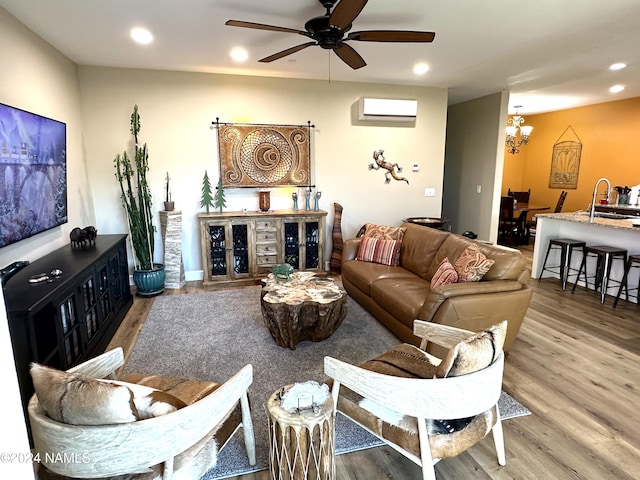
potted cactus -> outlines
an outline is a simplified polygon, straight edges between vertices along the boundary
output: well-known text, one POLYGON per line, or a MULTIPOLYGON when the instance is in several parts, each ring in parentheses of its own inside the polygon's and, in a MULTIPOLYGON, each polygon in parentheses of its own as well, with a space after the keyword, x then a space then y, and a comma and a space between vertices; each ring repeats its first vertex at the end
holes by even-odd
POLYGON ((153 222, 152 203, 150 189, 147 181, 148 163, 148 151, 146 143, 141 146, 138 137, 141 127, 138 106, 135 105, 131 116, 130 129, 134 139, 134 147, 133 158, 125 151, 115 156, 114 163, 116 171, 115 175, 120 185, 121 197, 127 220, 129 237, 134 255, 134 266, 133 279, 136 286, 138 295, 145 296, 156 295, 163 292, 165 276, 164 265, 153 262, 154 250, 154 236, 156 229, 153 222))

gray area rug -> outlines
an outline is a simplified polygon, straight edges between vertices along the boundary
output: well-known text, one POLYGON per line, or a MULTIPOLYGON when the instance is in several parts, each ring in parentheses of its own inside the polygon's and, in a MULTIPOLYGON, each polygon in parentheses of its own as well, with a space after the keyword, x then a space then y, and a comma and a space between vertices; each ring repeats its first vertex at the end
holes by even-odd
MULTIPOLYGON (((137 372, 212 381, 222 383, 246 364, 251 363, 254 369, 254 381, 249 391, 256 440, 257 464, 251 467, 247 460, 241 431, 237 432, 220 453, 216 468, 208 472, 204 479, 208 480, 237 475, 268 468, 268 456, 269 444, 267 418, 264 407, 269 395, 282 386, 307 380, 324 381, 323 358, 326 354, 356 365, 384 352, 400 341, 350 297, 347 318, 336 332, 328 339, 317 343, 306 341, 299 344, 295 350, 285 349, 276 345, 263 322, 260 306, 260 286, 212 292, 157 297, 123 373, 137 372)), ((336 417, 336 453, 340 454, 382 444, 379 440, 342 415, 336 417)), ((528 410, 503 392, 499 405, 503 419, 530 414, 528 410)))

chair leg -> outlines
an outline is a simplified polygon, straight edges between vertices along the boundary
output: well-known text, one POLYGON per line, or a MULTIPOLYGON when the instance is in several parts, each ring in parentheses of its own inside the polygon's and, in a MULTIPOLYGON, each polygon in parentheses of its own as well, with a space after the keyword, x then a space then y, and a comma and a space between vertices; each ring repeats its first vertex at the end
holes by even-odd
POLYGON ((165 461, 163 465, 163 473, 162 480, 171 480, 173 475, 174 459, 172 456, 171 458, 165 461))
POLYGON ((547 261, 551 250, 551 244, 549 244, 549 245, 546 252, 545 259, 543 263, 543 268, 542 268, 538 278, 539 283, 540 282, 542 278, 542 276, 546 268, 547 261))
POLYGON ((255 440, 253 426, 248 399, 247 393, 245 392, 240 399, 242 414, 242 424, 245 446, 250 465, 256 465, 256 457, 255 440))
POLYGON ((623 286, 624 286, 626 293, 626 299, 628 302, 628 288, 627 284, 628 280, 628 274, 632 264, 632 260, 627 260, 625 263, 625 267, 623 277, 620 284, 618 292, 613 304, 613 308, 616 308, 620 295, 621 295, 623 286))
POLYGON ((431 454, 431 449, 428 435, 426 427, 426 419, 422 417, 417 417, 421 462, 423 480, 436 480, 433 458, 431 454))
POLYGON ((503 429, 499 412, 496 407, 497 415, 497 420, 495 424, 492 429, 492 434, 497 454, 498 460, 499 465, 503 466, 506 465, 506 457, 504 443, 504 438, 503 429))
POLYGON ((588 290, 587 276, 586 267, 587 255, 588 254, 584 253, 582 261, 577 274, 576 279, 572 288, 571 293, 573 294, 575 291, 578 281, 579 283, 580 276, 584 267, 585 277, 585 285, 588 290))

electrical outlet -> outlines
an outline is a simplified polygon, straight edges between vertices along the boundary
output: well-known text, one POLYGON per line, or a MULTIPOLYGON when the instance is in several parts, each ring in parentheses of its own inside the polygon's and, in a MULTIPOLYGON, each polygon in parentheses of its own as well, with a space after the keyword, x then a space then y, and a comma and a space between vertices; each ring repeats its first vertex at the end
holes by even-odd
POLYGON ((412 165, 412 171, 415 172, 419 172, 419 163, 418 165, 417 163, 412 165))
POLYGON ((433 187, 427 187, 429 188, 425 188, 424 195, 426 197, 435 197, 436 193, 435 188, 433 187))
POLYGON ((481 194, 482 192, 482 185, 478 184, 476 187, 476 192, 477 194, 481 194))

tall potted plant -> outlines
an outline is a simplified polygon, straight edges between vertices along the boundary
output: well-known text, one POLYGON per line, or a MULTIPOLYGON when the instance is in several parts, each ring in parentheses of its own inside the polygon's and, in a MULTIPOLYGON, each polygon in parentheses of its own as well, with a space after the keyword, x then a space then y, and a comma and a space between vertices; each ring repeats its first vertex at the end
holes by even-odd
POLYGON ((152 203, 150 191, 146 176, 149 169, 147 144, 140 145, 138 137, 141 127, 138 106, 135 104, 130 122, 130 130, 134 139, 134 151, 133 160, 125 150, 122 155, 118 154, 114 160, 115 174, 120 186, 122 203, 126 213, 129 237, 134 255, 134 266, 133 279, 139 295, 150 296, 161 293, 164 288, 165 274, 164 265, 153 262, 154 250, 154 236, 156 229, 153 223, 152 203))

